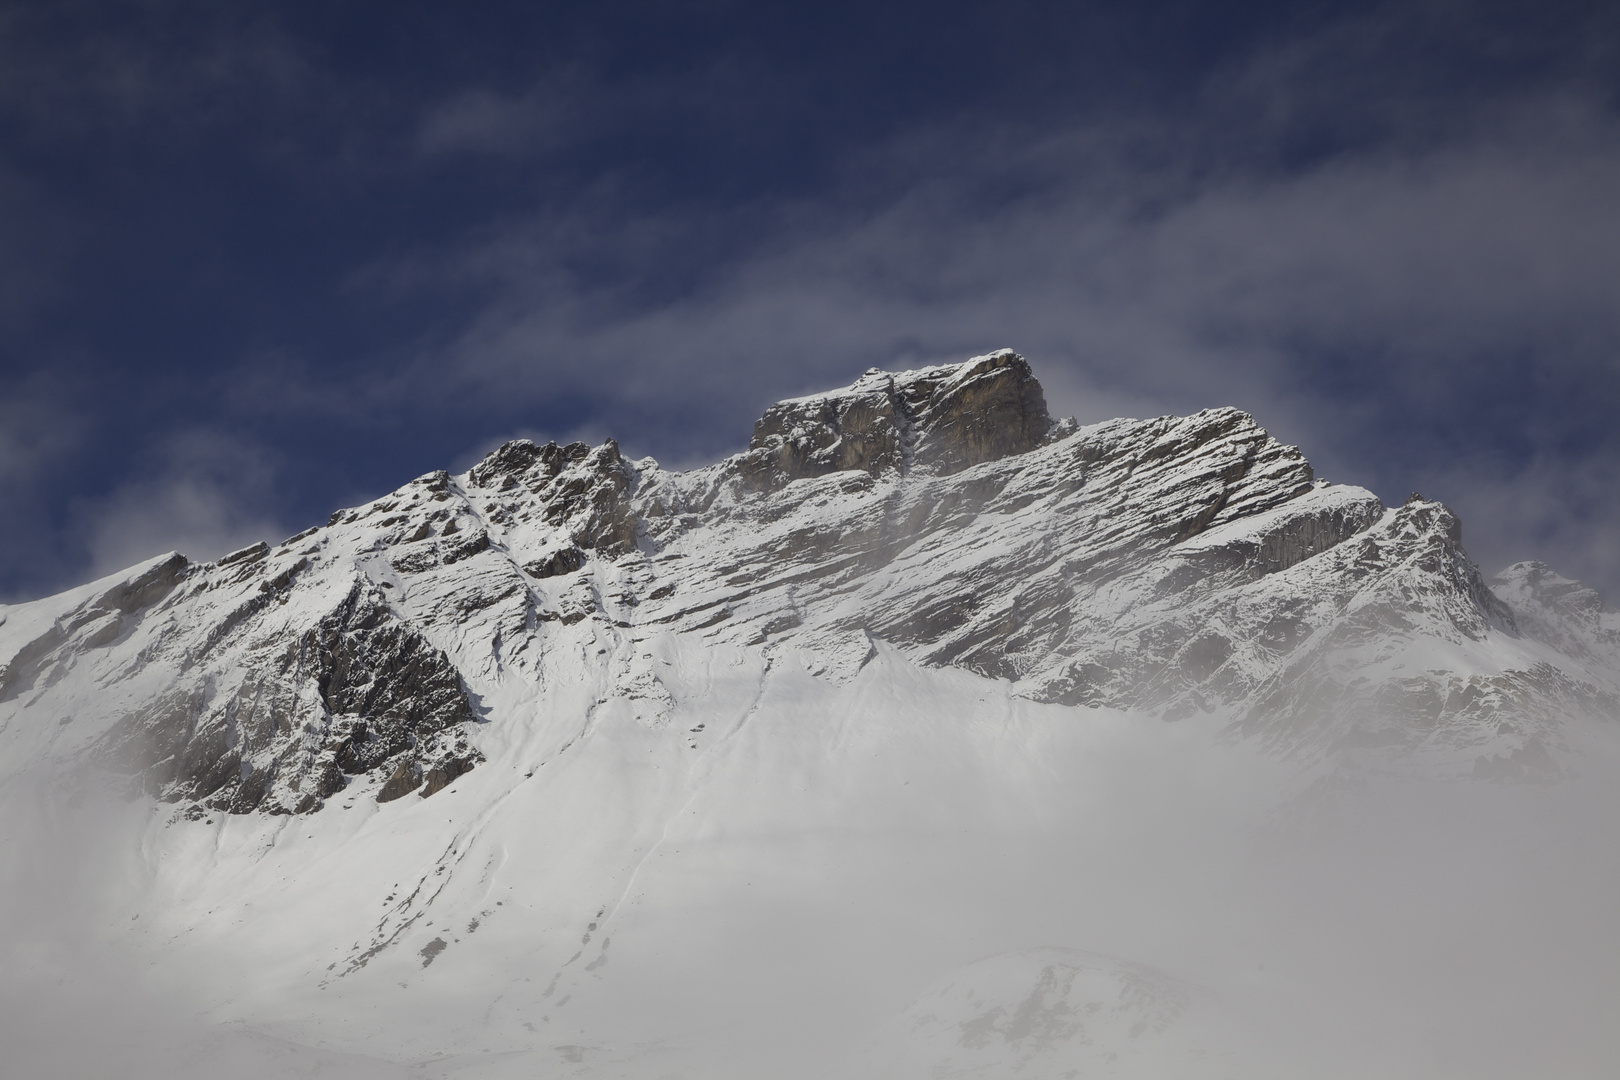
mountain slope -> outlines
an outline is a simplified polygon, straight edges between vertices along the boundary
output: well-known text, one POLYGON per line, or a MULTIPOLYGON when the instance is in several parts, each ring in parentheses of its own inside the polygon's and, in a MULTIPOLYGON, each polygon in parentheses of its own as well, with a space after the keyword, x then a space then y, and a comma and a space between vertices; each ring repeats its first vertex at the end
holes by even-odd
MULTIPOLYGON (((1368 954, 1410 966, 1415 938, 1451 942, 1464 926, 1417 917, 1396 933, 1378 929, 1354 872, 1405 881, 1396 853, 1415 835, 1467 852, 1547 827, 1512 785, 1445 787, 1437 805, 1483 799, 1454 829, 1427 804, 1384 834, 1316 845, 1344 858, 1311 873, 1344 887, 1305 904, 1297 862, 1266 854, 1309 792, 1373 785, 1348 820, 1403 804, 1391 778, 1553 779, 1587 799, 1574 774, 1605 778, 1620 691, 1620 625, 1595 594, 1537 564, 1519 564, 1488 584, 1464 553, 1456 516, 1421 497, 1391 509, 1366 490, 1316 481, 1306 460, 1235 409, 1084 426, 1052 421, 1029 365, 1006 350, 956 365, 864 376, 849 388, 772 405, 741 455, 679 474, 602 446, 507 443, 461 476, 432 473, 298 536, 198 565, 171 554, 56 597, 0 609, 0 780, 10 807, 43 784, 91 804, 111 789, 138 817, 129 846, 96 861, 93 908, 62 932, 141 955, 206 1021, 447 1075, 901 1075, 1052 1075, 1081 1066, 1138 1075, 1299 1075, 1299 1060, 1242 1047, 1287 1042, 1270 1020, 1368 954), (1288 969, 1278 926, 1330 956, 1289 983, 1256 979, 1252 957, 1288 969), (1306 909, 1333 913, 1344 946, 1326 945, 1306 909), (869 1019, 893 1013, 874 1047, 856 1049, 869 1019)), ((1476 851, 1480 912, 1514 920, 1515 877, 1476 851)), ((1611 870, 1612 857, 1546 852, 1542 878, 1611 870)), ((1600 799, 1579 812, 1598 839, 1615 809, 1600 799)), ((1424 910, 1456 912, 1457 888, 1443 881, 1424 910)), ((1602 1039, 1596 1026, 1568 1045, 1577 1065, 1602 1039)), ((54 970, 19 943, 14 970, 54 970)), ((1599 971, 1613 950, 1594 949, 1570 970, 1599 971)))
POLYGON ((955 666, 1005 680, 1036 701, 1146 709, 1172 719, 1211 710, 1283 747, 1422 746, 1469 763, 1507 757, 1555 737, 1548 717, 1575 708, 1615 711, 1615 646, 1582 623, 1556 640, 1527 637, 1463 552, 1455 516, 1420 498, 1388 510, 1366 490, 1315 482, 1308 462, 1235 409, 1079 428, 1052 424, 1027 363, 1005 351, 952 367, 866 376, 848 389, 771 407, 746 453, 695 473, 672 474, 603 446, 506 444, 459 478, 437 472, 272 548, 262 544, 201 566, 171 555, 97 588, 28 606, 3 627, 2 724, 49 715, 30 736, 68 753, 89 752, 165 801, 228 811, 310 812, 360 779, 386 801, 411 790, 430 795, 479 762, 479 724, 537 707, 576 712, 575 729, 613 702, 652 726, 666 725, 672 699, 649 645, 668 633, 757 650, 762 664, 791 643, 826 677, 848 678, 882 639, 925 664, 955 666))

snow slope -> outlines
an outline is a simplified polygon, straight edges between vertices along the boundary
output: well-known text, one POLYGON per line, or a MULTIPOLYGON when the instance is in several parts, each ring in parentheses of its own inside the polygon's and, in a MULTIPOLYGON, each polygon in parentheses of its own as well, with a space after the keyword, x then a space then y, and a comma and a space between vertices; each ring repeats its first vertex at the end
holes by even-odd
POLYGON ((506 444, 464 475, 431 474, 301 535, 198 566, 172 555, 49 599, 0 610, 0 797, 6 805, 8 1040, 33 1074, 211 1075, 222 1060, 244 1075, 623 1076, 1511 1076, 1533 1061, 1593 1077, 1615 1059, 1617 941, 1597 900, 1620 882, 1612 843, 1620 637, 1600 598, 1534 563, 1487 583, 1464 553, 1455 516, 1422 498, 1388 509, 1366 490, 1316 482, 1306 461, 1235 410, 1081 427, 1051 422, 1028 365, 1004 352, 773 405, 744 454, 688 474, 622 458, 615 446, 506 444))

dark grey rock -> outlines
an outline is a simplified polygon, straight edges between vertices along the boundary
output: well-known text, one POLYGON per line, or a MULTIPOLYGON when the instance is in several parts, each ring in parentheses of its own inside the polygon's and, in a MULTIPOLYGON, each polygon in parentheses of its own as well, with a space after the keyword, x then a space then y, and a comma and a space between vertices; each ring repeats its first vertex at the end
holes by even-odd
POLYGON ((227 812, 307 812, 346 785, 345 774, 366 773, 392 761, 410 759, 416 784, 422 782, 415 755, 425 752, 443 770, 442 761, 477 762, 477 753, 447 730, 477 722, 456 669, 447 656, 394 614, 378 588, 359 578, 343 601, 295 643, 266 655, 266 667, 249 675, 233 693, 218 698, 206 682, 163 695, 116 723, 98 745, 97 757, 112 768, 136 777, 142 789, 169 801, 197 800, 227 812), (313 727, 327 730, 324 742, 312 748, 296 735, 313 727), (312 680, 319 696, 311 701, 298 693, 305 680, 312 680), (286 803, 271 799, 272 790, 295 790, 286 803))
POLYGON ((1023 357, 1004 349, 968 364, 892 374, 873 369, 846 390, 773 404, 756 424, 748 451, 734 462, 736 474, 749 490, 769 492, 798 479, 857 469, 872 474, 923 467, 944 475, 981 463, 1028 451, 1042 443, 1052 426, 1041 388, 1023 357))
POLYGON ((376 798, 378 803, 387 803, 407 795, 422 783, 421 774, 413 755, 404 754, 397 761, 387 779, 379 790, 376 798))
POLYGON ((571 546, 557 551, 541 559, 525 564, 523 569, 532 576, 541 579, 577 572, 585 566, 587 559, 586 553, 576 547, 571 546))

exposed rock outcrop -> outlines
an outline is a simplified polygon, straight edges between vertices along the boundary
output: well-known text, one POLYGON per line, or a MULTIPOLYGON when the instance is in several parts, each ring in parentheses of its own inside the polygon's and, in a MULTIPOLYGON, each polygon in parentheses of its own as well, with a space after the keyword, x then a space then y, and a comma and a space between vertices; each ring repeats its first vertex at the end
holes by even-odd
POLYGON ((365 580, 356 580, 338 605, 290 645, 270 634, 242 644, 243 668, 198 679, 181 677, 181 685, 119 719, 97 745, 99 759, 138 776, 144 789, 165 801, 193 801, 226 811, 307 812, 346 786, 348 778, 408 759, 414 776, 419 759, 453 770, 478 758, 463 732, 446 730, 477 723, 458 671, 445 654, 392 612, 378 587, 365 580))
POLYGON ((1038 446, 1051 428, 1043 393, 1025 360, 1010 350, 1002 350, 970 362, 893 374, 874 369, 843 390, 780 402, 770 407, 756 424, 748 452, 737 459, 734 466, 750 490, 772 492, 795 480, 858 469, 875 475, 890 469, 905 473, 916 467, 945 475, 987 461, 1021 453, 1038 446))
POLYGON ((468 480, 477 487, 508 496, 510 503, 493 514, 502 525, 533 518, 564 531, 578 549, 595 549, 612 556, 634 549, 639 522, 627 498, 635 481, 635 472, 620 453, 617 443, 610 439, 595 449, 577 441, 560 447, 553 442, 540 447, 527 440, 510 441, 493 452, 471 470, 468 480), (520 493, 527 498, 513 499, 520 493))

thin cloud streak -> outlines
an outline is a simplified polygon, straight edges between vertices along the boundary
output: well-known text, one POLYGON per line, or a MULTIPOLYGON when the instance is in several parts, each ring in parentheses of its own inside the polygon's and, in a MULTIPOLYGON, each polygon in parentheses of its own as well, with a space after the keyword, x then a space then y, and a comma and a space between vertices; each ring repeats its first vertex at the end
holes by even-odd
POLYGON ((275 541, 292 532, 263 512, 276 477, 273 458, 262 450, 213 430, 199 429, 172 436, 160 462, 145 477, 78 505, 79 529, 88 539, 91 578, 108 574, 155 555, 176 550, 194 559, 208 560, 257 541, 275 541))

